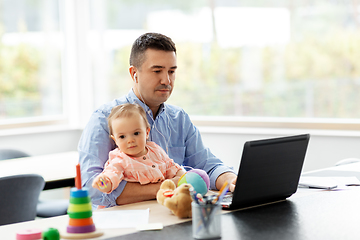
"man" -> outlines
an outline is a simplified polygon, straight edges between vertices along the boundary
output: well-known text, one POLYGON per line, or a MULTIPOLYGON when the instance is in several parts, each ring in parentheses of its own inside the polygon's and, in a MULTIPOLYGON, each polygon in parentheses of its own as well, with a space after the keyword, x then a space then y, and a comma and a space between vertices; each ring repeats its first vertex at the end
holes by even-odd
MULTIPOLYGON (((107 118, 112 108, 123 103, 136 103, 143 107, 147 115, 151 128, 149 139, 161 146, 174 161, 181 165, 205 170, 209 174, 211 189, 220 189, 226 180, 231 184, 229 190, 233 191, 237 177, 231 168, 227 167, 207 149, 203 145, 199 131, 191 122, 189 117, 181 108, 163 103, 170 97, 174 87, 175 75, 177 67, 175 45, 169 37, 156 33, 146 33, 138 38, 133 44, 130 56, 130 66, 129 71, 134 83, 133 87, 127 95, 104 105, 93 113, 81 137, 78 149, 79 153, 83 186, 88 188, 94 207, 98 205, 107 207, 152 199, 154 200, 161 183, 152 183, 144 185, 137 183, 122 181, 117 189, 110 194, 102 193, 91 187, 92 181, 103 169, 104 165, 108 158, 108 153, 115 148, 115 143, 110 139, 107 118)), ((173 180, 177 182, 178 178, 173 180)))

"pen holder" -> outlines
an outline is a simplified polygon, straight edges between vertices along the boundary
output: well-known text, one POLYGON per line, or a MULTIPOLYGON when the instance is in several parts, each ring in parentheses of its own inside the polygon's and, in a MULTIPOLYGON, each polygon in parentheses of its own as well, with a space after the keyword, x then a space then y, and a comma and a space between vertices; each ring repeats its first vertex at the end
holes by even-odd
POLYGON ((221 210, 221 206, 219 203, 213 204, 199 204, 193 201, 192 204, 192 225, 193 237, 197 239, 214 239, 221 238, 221 216, 220 212, 221 210))

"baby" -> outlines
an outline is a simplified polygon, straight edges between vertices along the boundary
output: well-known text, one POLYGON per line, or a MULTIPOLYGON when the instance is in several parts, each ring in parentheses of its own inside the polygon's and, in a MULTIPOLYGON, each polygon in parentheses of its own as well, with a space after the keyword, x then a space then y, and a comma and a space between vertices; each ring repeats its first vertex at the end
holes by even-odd
POLYGON ((113 108, 108 118, 108 124, 110 132, 110 137, 115 141, 117 148, 110 152, 108 161, 105 164, 103 172, 96 177, 93 181, 92 186, 104 193, 110 193, 118 187, 119 183, 123 180, 131 182, 138 182, 142 184, 162 182, 164 180, 182 176, 185 172, 179 165, 169 158, 163 149, 155 143, 147 140, 150 132, 150 126, 147 120, 145 112, 142 107, 136 104, 126 103, 113 108))

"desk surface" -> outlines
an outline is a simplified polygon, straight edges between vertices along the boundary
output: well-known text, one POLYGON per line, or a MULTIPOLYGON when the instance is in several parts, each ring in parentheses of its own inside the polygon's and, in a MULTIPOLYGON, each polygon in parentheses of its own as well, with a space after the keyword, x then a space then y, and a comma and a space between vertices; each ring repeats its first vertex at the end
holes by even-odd
MULTIPOLYGON (((305 197, 300 197, 264 206, 231 212, 221 216, 222 228, 222 240, 228 240, 238 239, 245 240, 317 240, 322 239, 331 240, 358 239, 360 235, 360 230, 358 221, 360 210, 360 188, 352 190, 347 190, 335 192, 326 191, 316 194, 312 194, 305 197)), ((161 231, 143 232, 139 232, 119 237, 109 238, 112 239, 131 240, 140 239, 144 240, 157 239, 170 239, 175 240, 192 239, 192 222, 188 222, 166 227, 161 231)))
MULTIPOLYGON (((19 230, 36 228, 44 230, 51 227, 56 228, 61 232, 65 232, 68 224, 69 219, 70 218, 66 215, 61 216, 31 221, 14 224, 5 225, 0 227, 0 233, 1 239, 5 239, 9 240, 16 239, 16 234, 19 230)), ((180 223, 192 220, 190 219, 181 219, 171 214, 170 210, 163 206, 159 204, 154 200, 150 201, 147 201, 115 207, 108 209, 99 210, 99 211, 120 210, 127 210, 150 209, 149 218, 149 223, 163 223, 164 226, 180 223)), ((103 236, 95 239, 107 239, 118 236, 133 233, 137 230, 133 228, 123 228, 121 229, 106 229, 103 236)))
MULTIPOLYGON (((290 239, 294 240, 331 239, 357 239, 360 234, 360 229, 358 226, 358 218, 360 211, 360 187, 352 187, 352 189, 337 191, 329 191, 309 189, 299 189, 297 193, 285 201, 254 208, 247 209, 231 212, 223 211, 222 219, 222 239, 240 239, 245 240, 249 239, 286 240, 290 239)), ((118 229, 104 230, 105 234, 97 239, 173 239, 192 239, 191 219, 179 219, 175 216, 171 214, 169 210, 155 201, 147 201, 138 203, 115 207, 111 209, 106 209, 101 211, 114 210, 133 210, 150 208, 149 223, 163 223, 164 229, 160 231, 154 231, 138 232, 134 229, 118 229)), ((50 227, 54 227, 64 232, 68 222, 68 215, 56 217, 26 222, 22 223, 0 226, 0 236, 4 239, 15 239, 16 232, 22 229, 40 228, 44 230, 50 227)))
POLYGON ((59 187, 74 186, 74 178, 76 174, 76 165, 78 162, 78 152, 74 151, 75 152, 69 152, 46 155, 37 156, 31 157, 27 157, 15 159, 5 160, 0 161, 0 177, 21 174, 39 174, 44 178, 46 182, 45 189, 57 188, 59 187))
MULTIPOLYGON (((345 190, 335 190, 331 191, 311 189, 300 189, 292 196, 288 200, 259 207, 230 212, 222 211, 222 239, 265 239, 269 240, 274 239, 278 240, 287 239, 297 240, 328 239, 357 239, 360 235, 360 230, 358 222, 360 210, 360 187, 352 187, 345 190)), ((163 223, 164 229, 160 231, 137 232, 134 228, 104 230, 105 234, 97 239, 121 239, 141 239, 192 239, 191 219, 180 219, 170 213, 168 209, 154 201, 146 201, 102 210, 100 211, 117 210, 123 210, 150 209, 149 223, 163 223)), ((43 230, 52 227, 64 232, 69 220, 68 215, 14 224, 0 226, 0 233, 1 239, 15 239, 16 232, 23 229, 39 228, 43 230)), ((60 171, 65 167, 62 161, 67 158, 65 153, 63 156, 57 155, 59 157, 56 166, 50 163, 46 166, 60 171)), ((331 170, 351 169, 356 172, 356 168, 349 166, 341 166, 331 170)), ((6 172, 8 176, 10 171, 5 171, 0 164, 0 174, 6 172)), ((56 176, 43 176, 48 179, 56 179, 56 176)), ((42 159, 47 157, 43 155, 38 161, 42 159)), ((74 165, 78 162, 74 160, 74 165)))

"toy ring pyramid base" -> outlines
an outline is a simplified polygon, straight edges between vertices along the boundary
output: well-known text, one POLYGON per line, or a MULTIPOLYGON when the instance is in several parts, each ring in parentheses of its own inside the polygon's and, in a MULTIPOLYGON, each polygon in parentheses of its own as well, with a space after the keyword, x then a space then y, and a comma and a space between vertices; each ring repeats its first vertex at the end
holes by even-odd
POLYGON ((88 196, 88 192, 86 188, 82 189, 72 188, 70 192, 70 203, 67 211, 69 218, 69 223, 66 230, 66 233, 61 233, 61 237, 67 239, 81 239, 94 238, 103 235, 102 231, 97 230, 93 222, 92 215, 92 209, 90 197, 88 196))
POLYGON ((61 233, 61 238, 66 239, 87 239, 99 237, 103 235, 104 233, 96 230, 95 232, 87 233, 69 234, 71 233, 61 233))
POLYGON ((85 239, 98 237, 103 235, 103 232, 96 230, 96 228, 92 218, 92 210, 91 201, 86 188, 81 188, 80 166, 79 163, 76 167, 77 172, 76 174, 75 183, 76 187, 71 188, 70 195, 70 201, 69 206, 67 211, 69 218, 69 223, 66 229, 66 233, 61 233, 61 238, 70 239, 85 239))

